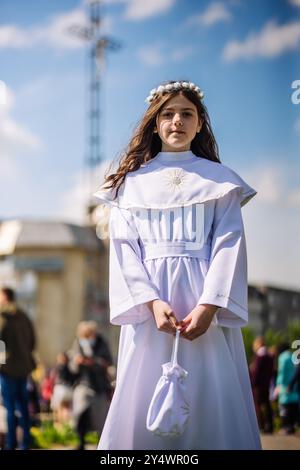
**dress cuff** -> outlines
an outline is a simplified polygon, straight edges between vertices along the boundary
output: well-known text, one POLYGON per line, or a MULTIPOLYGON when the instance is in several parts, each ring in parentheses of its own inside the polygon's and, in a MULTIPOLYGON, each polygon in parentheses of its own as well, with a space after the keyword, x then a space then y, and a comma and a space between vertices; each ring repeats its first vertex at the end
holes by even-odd
POLYGON ((242 327, 248 324, 248 312, 246 308, 238 303, 233 299, 221 293, 212 293, 206 292, 201 295, 197 305, 204 304, 209 304, 214 305, 219 307, 214 316, 214 321, 217 325, 225 327, 242 327))
POLYGON ((124 300, 116 305, 111 306, 110 311, 110 320, 113 325, 120 325, 141 323, 146 321, 150 319, 152 315, 151 311, 147 305, 144 305, 148 302, 159 298, 158 294, 153 291, 145 292, 142 295, 128 298, 124 300))

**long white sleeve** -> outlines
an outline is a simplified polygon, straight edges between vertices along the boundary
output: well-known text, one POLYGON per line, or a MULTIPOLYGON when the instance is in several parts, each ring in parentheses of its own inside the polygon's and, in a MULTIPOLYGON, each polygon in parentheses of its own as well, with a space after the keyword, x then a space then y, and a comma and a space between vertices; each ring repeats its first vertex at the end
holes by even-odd
POLYGON ((115 206, 111 208, 109 229, 110 233, 110 252, 109 275, 110 320, 112 324, 118 325, 140 323, 145 321, 150 318, 152 314, 145 302, 159 298, 159 294, 156 286, 152 283, 144 266, 142 261, 138 235, 132 214, 130 210, 121 208, 115 206))
POLYGON ((203 292, 199 300, 198 305, 203 304, 212 304, 221 307, 217 310, 215 318, 218 325, 228 327, 241 327, 248 323, 248 297, 247 274, 247 258, 246 245, 243 221, 241 212, 240 195, 237 191, 232 191, 216 200, 216 204, 213 225, 213 230, 210 261, 208 271, 204 283, 203 292))

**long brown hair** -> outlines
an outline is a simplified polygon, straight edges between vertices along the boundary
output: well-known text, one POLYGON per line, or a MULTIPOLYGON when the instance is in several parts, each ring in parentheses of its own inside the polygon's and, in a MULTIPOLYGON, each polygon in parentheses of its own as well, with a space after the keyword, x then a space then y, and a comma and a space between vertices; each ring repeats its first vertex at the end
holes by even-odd
MULTIPOLYGON (((190 149, 196 155, 220 163, 218 147, 212 130, 209 116, 205 105, 200 101, 195 92, 189 89, 181 89, 178 91, 164 92, 159 94, 150 104, 134 133, 120 160, 119 166, 115 173, 106 176, 104 184, 106 188, 116 188, 116 195, 127 174, 127 173, 138 170, 142 164, 148 162, 160 152, 162 147, 162 143, 158 133, 153 132, 156 122, 156 117, 166 103, 172 98, 177 95, 183 95, 193 103, 197 109, 198 115, 203 121, 200 133, 197 133, 191 143, 190 149)), ((175 83, 175 81, 167 81, 162 84, 170 84, 175 83)))

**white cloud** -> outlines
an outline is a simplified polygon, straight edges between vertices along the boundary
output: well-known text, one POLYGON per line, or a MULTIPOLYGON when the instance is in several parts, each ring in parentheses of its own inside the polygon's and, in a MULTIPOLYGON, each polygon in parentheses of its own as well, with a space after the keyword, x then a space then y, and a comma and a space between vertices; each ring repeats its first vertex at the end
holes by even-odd
MULTIPOLYGON (((90 1, 84 0, 81 6, 72 10, 56 15, 45 24, 36 26, 29 28, 23 28, 13 24, 9 24, 0 26, 0 48, 25 48, 37 46, 41 44, 60 49, 74 49, 82 47, 85 42, 82 37, 78 37, 78 33, 88 27, 88 9, 85 7, 90 1)), ((176 0, 107 0, 103 3, 112 4, 121 3, 125 5, 125 11, 123 17, 125 20, 138 21, 164 13, 170 10, 174 5, 176 0)), ((102 19, 101 28, 101 34, 108 35, 112 30, 112 17, 108 15, 104 15, 102 19)))
MULTIPOLYGON (((21 28, 15 25, 8 25, 0 26, 0 48, 24 48, 37 46, 41 44, 60 49, 70 49, 79 48, 83 46, 85 42, 77 34, 78 30, 82 30, 88 26, 88 20, 85 9, 80 7, 67 12, 54 16, 47 24, 35 26, 30 28, 21 28)), ((107 34, 111 31, 112 25, 112 21, 111 17, 105 16, 102 21, 102 34, 107 34)))
POLYGON ((5 168, 6 179, 9 175, 13 179, 13 174, 16 170, 16 163, 14 159, 19 155, 23 155, 37 151, 42 148, 42 142, 38 136, 24 126, 15 121, 10 115, 11 110, 15 102, 15 97, 11 89, 6 86, 6 99, 4 104, 1 108, 0 117, 0 146, 1 164, 3 168, 1 167, 1 178, 4 177, 3 172, 5 168))
POLYGON ((28 35, 26 30, 13 25, 0 26, 0 48, 18 48, 27 47, 32 45, 32 36, 29 31, 28 35))
POLYGON ((300 134, 300 118, 298 119, 297 119, 294 125, 294 128, 295 132, 300 134))
POLYGON ((67 48, 77 48, 82 46, 83 41, 70 31, 71 28, 75 26, 83 28, 87 27, 88 21, 85 11, 81 8, 77 8, 69 12, 58 15, 50 22, 46 28, 39 28, 37 36, 40 35, 42 40, 44 39, 46 43, 58 48, 62 47, 67 48))
POLYGON ((1 174, 0 179, 1 189, 1 193, 4 194, 5 192, 4 187, 5 189, 5 184, 7 184, 7 188, 9 191, 9 186, 16 183, 16 181, 20 181, 21 177, 21 172, 19 167, 16 161, 10 156, 6 154, 2 153, 0 158, 1 164, 1 174))
POLYGON ((8 114, 13 106, 13 105, 15 101, 15 97, 12 91, 6 84, 4 81, 1 81, 1 100, 0 113, 0 117, 2 117, 8 114))
MULTIPOLYGON (((255 198, 260 204, 264 204, 265 207, 274 205, 283 209, 288 208, 295 207, 297 199, 294 194, 298 194, 298 189, 291 188, 290 181, 292 179, 294 170, 290 168, 292 167, 286 168, 279 163, 277 158, 277 161, 267 166, 261 165, 255 166, 252 170, 247 173, 247 177, 258 193, 255 198)), ((283 157, 281 161, 285 161, 283 157)))
POLYGON ((149 45, 151 46, 146 46, 138 48, 137 54, 141 62, 147 65, 154 66, 160 65, 160 64, 164 63, 165 58, 161 50, 161 46, 159 45, 149 45))
POLYGON ((179 47, 171 50, 166 51, 163 43, 158 43, 147 46, 140 47, 137 51, 137 55, 141 62, 149 66, 158 66, 162 64, 170 63, 175 62, 180 62, 184 60, 188 57, 194 54, 196 51, 194 47, 190 46, 179 47))
MULTIPOLYGON (((74 182, 72 187, 61 195, 60 202, 60 211, 55 215, 66 220, 75 223, 83 224, 87 222, 86 217, 86 208, 89 200, 91 200, 92 195, 100 186, 103 182, 108 169, 110 168, 111 161, 103 161, 95 171, 94 179, 96 182, 93 189, 89 188, 90 176, 88 170, 77 174, 74 178, 74 182)), ((93 202, 96 202, 95 197, 93 202)))
POLYGON ((40 150, 43 146, 40 138, 29 129, 16 121, 10 115, 15 103, 15 96, 11 89, 5 85, 6 97, 5 101, 0 108, 0 162, 1 166, 0 181, 1 193, 6 203, 2 199, 1 214, 2 218, 5 214, 10 215, 14 206, 17 214, 19 212, 20 204, 20 198, 24 201, 24 196, 21 188, 27 187, 24 183, 24 169, 27 163, 26 159, 30 158, 40 150))
POLYGON ((300 289, 300 266, 298 261, 300 257, 300 251, 298 237, 300 226, 299 207, 285 210, 275 204, 264 204, 254 199, 243 210, 244 216, 248 255, 248 270, 250 283, 263 283, 277 285, 282 287, 300 289))
MULTIPOLYGON (((172 8, 176 1, 177 0, 103 0, 103 3, 110 4, 125 4, 125 12, 123 18, 126 20, 140 21, 160 14, 168 11, 172 8)), ((93 0, 85 0, 85 3, 88 3, 93 0)))
POLYGON ((176 62, 181 62, 181 61, 186 59, 189 56, 193 55, 195 52, 195 48, 191 46, 187 46, 183 47, 180 47, 172 51, 170 55, 171 61, 176 62))
POLYGON ((86 184, 85 186, 85 181, 87 181, 87 174, 76 174, 73 187, 71 188, 60 196, 60 202, 59 207, 60 207, 55 215, 63 220, 75 223, 82 224, 86 223, 85 214, 85 208, 89 199, 88 188, 86 184))
POLYGON ((279 203, 282 199, 284 191, 284 182, 282 178, 282 170, 277 166, 275 165, 271 167, 258 167, 252 172, 256 174, 255 181, 255 188, 258 192, 257 198, 259 202, 264 203, 274 204, 279 203))
POLYGON ((300 7, 300 0, 289 0, 290 4, 294 5, 292 6, 300 7))
POLYGON ((292 207, 296 207, 300 208, 300 189, 290 191, 287 197, 288 205, 292 207))
POLYGON ((275 20, 270 20, 265 25, 260 32, 254 33, 250 33, 244 41, 230 41, 225 47, 223 51, 223 59, 228 62, 240 59, 250 59, 256 57, 265 57, 270 58, 278 56, 286 51, 296 49, 300 43, 300 21, 296 21, 280 25, 276 24, 275 20))
MULTIPOLYGON (((107 4, 111 4, 126 3, 131 0, 103 0, 103 3, 107 4)), ((94 1, 92 0, 84 0, 84 3, 87 4, 91 3, 94 1)))
POLYGON ((30 130, 19 124, 12 119, 7 116, 0 119, 0 153, 11 155, 16 154, 21 152, 24 153, 27 151, 35 151, 41 149, 41 142, 39 138, 33 133, 30 130))
POLYGON ((137 21, 164 13, 168 11, 174 6, 175 0, 128 0, 127 7, 123 18, 127 19, 137 21))
POLYGON ((228 21, 233 17, 227 6, 220 2, 214 2, 210 4, 202 14, 194 15, 186 20, 183 26, 191 26, 195 25, 206 26, 208 27, 220 22, 228 21))
POLYGON ((296 188, 290 189, 291 170, 282 165, 276 164, 266 166, 260 165, 253 168, 248 172, 239 174, 259 193, 244 207, 243 212, 247 240, 249 281, 253 283, 263 283, 272 284, 288 288, 300 289, 300 266, 298 262, 300 258, 300 246, 298 242, 300 227, 300 219, 299 215, 300 205, 300 189, 296 188))

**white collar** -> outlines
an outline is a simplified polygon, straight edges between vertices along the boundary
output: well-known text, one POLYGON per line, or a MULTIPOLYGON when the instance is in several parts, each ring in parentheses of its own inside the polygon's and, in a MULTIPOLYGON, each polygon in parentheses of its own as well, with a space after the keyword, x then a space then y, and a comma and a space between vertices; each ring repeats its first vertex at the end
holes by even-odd
POLYGON ((190 150, 186 150, 188 151, 178 151, 180 152, 172 151, 162 151, 158 153, 154 159, 162 163, 167 162, 173 163, 183 161, 191 161, 195 159, 196 158, 200 158, 202 157, 198 157, 190 150))
POLYGON ((209 200, 217 199, 234 190, 237 192, 242 207, 256 194, 256 190, 251 187, 236 173, 231 169, 220 163, 198 157, 190 151, 180 152, 160 152, 145 165, 134 171, 127 173, 126 177, 119 190, 117 199, 115 196, 116 188, 106 189, 104 183, 94 195, 105 203, 126 209, 133 208, 167 208, 187 206, 198 203, 202 203, 209 200), (176 186, 172 183, 176 178, 176 186), (177 159, 174 163, 174 155, 177 159))

